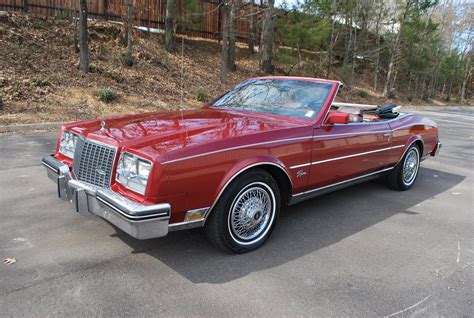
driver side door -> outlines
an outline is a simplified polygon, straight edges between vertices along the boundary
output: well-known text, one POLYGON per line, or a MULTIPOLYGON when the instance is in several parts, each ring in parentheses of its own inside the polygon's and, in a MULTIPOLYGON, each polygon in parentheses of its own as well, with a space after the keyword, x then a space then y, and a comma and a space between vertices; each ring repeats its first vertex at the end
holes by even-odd
POLYGON ((319 127, 314 129, 308 190, 317 190, 321 188, 327 188, 362 176, 369 175, 381 170, 385 169, 388 163, 390 154, 392 133, 388 123, 363 123, 329 124, 325 123, 319 127))

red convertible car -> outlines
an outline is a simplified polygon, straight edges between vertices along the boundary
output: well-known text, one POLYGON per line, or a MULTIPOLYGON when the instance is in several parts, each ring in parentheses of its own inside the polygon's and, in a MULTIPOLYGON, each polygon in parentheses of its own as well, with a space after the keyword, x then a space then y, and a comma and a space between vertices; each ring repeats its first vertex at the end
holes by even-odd
POLYGON ((219 247, 236 252, 246 252, 261 246, 269 236, 276 223, 281 205, 293 204, 344 187, 379 177, 384 177, 389 186, 397 190, 407 190, 415 183, 421 161, 430 155, 436 156, 441 146, 436 124, 431 120, 405 113, 397 113, 395 105, 376 106, 334 103, 334 99, 341 86, 341 82, 309 78, 283 77, 266 77, 246 80, 201 109, 186 111, 169 111, 103 118, 67 124, 62 127, 55 154, 44 156, 43 162, 49 176, 57 185, 58 196, 73 203, 77 212, 98 215, 133 237, 143 239, 165 236, 172 231, 202 226, 211 243, 219 247))

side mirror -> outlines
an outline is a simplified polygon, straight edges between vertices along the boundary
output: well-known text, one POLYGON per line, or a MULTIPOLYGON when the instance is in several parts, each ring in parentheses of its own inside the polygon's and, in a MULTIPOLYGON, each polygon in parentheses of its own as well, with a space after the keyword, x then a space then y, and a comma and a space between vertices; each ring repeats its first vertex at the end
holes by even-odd
POLYGON ((330 111, 328 114, 328 115, 325 122, 327 124, 348 124, 349 122, 349 114, 347 113, 338 112, 330 111))

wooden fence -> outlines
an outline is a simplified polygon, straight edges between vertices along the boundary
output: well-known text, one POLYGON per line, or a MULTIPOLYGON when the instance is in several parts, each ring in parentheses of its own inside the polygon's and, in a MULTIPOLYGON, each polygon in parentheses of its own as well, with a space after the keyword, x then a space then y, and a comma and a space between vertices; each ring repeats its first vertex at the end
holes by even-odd
MULTIPOLYGON (((176 0, 176 7, 177 33, 195 37, 201 37, 219 40, 221 38, 222 10, 219 0, 198 0, 194 1, 176 0)), ((0 0, 0 10, 21 11, 27 13, 64 18, 69 18, 76 15, 80 0, 0 0)), ((148 28, 164 29, 166 13, 166 0, 134 0, 134 24, 148 28)), ((117 21, 123 21, 125 14, 125 0, 87 0, 89 18, 117 21)), ((241 42, 247 42, 250 36, 250 18, 253 13, 256 17, 257 29, 255 39, 259 38, 260 29, 259 27, 262 16, 262 10, 263 0, 257 0, 258 5, 252 5, 246 1, 239 7, 236 39, 241 42)))

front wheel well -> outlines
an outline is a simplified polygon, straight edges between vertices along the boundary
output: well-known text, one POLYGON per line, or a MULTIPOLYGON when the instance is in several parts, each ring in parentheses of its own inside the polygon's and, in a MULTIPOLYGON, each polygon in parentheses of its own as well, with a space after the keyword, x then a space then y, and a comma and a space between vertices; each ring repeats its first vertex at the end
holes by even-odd
POLYGON ((287 173, 280 168, 276 166, 268 164, 259 165, 259 166, 252 169, 261 169, 265 171, 271 175, 276 181, 280 191, 280 195, 283 205, 287 205, 291 196, 292 192, 292 186, 291 182, 287 173))

